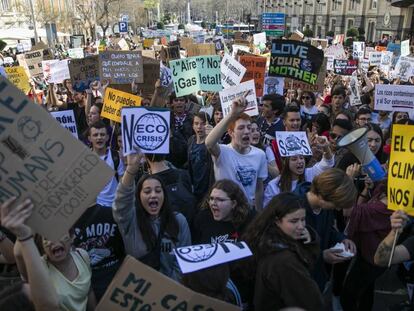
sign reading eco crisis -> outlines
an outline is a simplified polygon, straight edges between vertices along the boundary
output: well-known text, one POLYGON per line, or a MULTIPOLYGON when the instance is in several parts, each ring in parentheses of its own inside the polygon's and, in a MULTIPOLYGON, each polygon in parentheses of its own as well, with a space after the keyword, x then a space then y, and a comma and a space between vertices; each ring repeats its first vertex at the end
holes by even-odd
POLYGON ((409 215, 414 216, 414 126, 410 125, 401 125, 393 124, 391 151, 389 164, 388 177, 388 208, 392 210, 403 210, 409 215))
POLYGON ((111 88, 107 87, 105 91, 104 103, 103 108, 101 114, 102 117, 107 118, 116 122, 121 123, 121 109, 124 107, 132 107, 141 105, 142 98, 138 96, 121 91, 111 88))
POLYGON ((273 40, 272 45, 271 56, 269 70, 269 76, 277 76, 288 77, 297 80, 306 82, 313 85, 317 82, 319 72, 324 60, 324 55, 323 51, 309 44, 293 40, 273 40))
POLYGON ((262 30, 265 31, 265 32, 267 36, 283 36, 285 32, 285 14, 283 13, 263 13, 262 16, 262 30))

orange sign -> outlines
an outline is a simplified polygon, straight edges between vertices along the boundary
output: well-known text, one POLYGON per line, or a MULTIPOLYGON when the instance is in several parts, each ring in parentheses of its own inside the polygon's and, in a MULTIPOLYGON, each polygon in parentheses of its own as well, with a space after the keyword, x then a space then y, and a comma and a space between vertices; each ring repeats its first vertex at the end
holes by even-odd
POLYGON ((264 80, 265 76, 266 64, 267 59, 265 57, 253 56, 239 56, 239 62, 247 69, 245 74, 241 82, 247 81, 253 79, 254 79, 255 83, 256 92, 256 96, 259 97, 263 96, 264 80))
POLYGON ((385 46, 375 46, 375 51, 382 52, 383 51, 387 51, 387 47, 385 46))

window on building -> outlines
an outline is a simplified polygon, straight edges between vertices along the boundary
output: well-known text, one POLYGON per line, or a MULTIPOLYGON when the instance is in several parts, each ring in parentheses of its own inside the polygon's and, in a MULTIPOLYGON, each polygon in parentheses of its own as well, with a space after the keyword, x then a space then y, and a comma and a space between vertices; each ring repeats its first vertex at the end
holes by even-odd
POLYGON ((331 21, 331 25, 330 29, 333 31, 337 30, 336 29, 336 19, 332 19, 331 21))
POLYGON ((356 1, 354 0, 350 0, 349 5, 349 10, 355 10, 356 6, 356 1))
POLYGON ((333 9, 334 11, 338 9, 338 0, 334 0, 333 3, 333 9))
POLYGON ((353 19, 349 19, 347 23, 347 29, 353 28, 354 22, 354 20, 353 19))
POLYGON ((322 4, 318 3, 316 7, 317 13, 322 13, 322 4))
POLYGON ((317 36, 320 37, 322 36, 322 27, 321 26, 317 26, 317 36))
POLYGON ((371 0, 370 4, 370 8, 372 9, 376 9, 377 7, 377 0, 371 0))
POLYGON ((1 0, 0 5, 1 3, 1 11, 10 11, 11 9, 10 5, 10 1, 8 0, 1 0))
POLYGON ((369 21, 368 26, 367 37, 367 41, 375 41, 374 35, 375 29, 375 22, 373 21, 369 21))

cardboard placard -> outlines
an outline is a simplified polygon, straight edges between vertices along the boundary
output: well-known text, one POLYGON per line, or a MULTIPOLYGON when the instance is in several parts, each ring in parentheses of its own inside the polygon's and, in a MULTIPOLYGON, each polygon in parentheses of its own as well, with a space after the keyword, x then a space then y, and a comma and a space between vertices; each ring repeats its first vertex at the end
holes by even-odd
POLYGON ((335 74, 344 75, 352 75, 353 72, 358 69, 358 60, 341 60, 335 59, 334 62, 334 72, 335 74))
POLYGON ((275 135, 278 147, 279 147, 280 155, 283 157, 287 157, 299 155, 308 156, 312 156, 312 150, 309 144, 308 140, 307 133, 303 131, 276 131, 275 135))
POLYGON ((353 106, 358 106, 362 104, 360 97, 361 97, 360 86, 357 76, 353 75, 352 76, 349 84, 350 94, 349 96, 350 100, 350 104, 353 106))
POLYGON ((72 83, 74 90, 79 91, 83 91, 89 88, 90 83, 97 80, 100 80, 99 71, 99 62, 98 55, 91 56, 81 59, 73 59, 69 61, 69 70, 72 83))
POLYGON ((325 56, 329 56, 328 55, 332 56, 336 59, 347 59, 346 54, 342 44, 335 44, 337 45, 332 45, 328 47, 325 51, 325 56))
POLYGON ((231 57, 227 54, 225 54, 221 62, 221 78, 222 84, 224 88, 227 88, 238 85, 243 77, 246 71, 246 68, 238 62, 238 61, 231 57))
POLYGON ((36 77, 43 74, 42 66, 43 56, 43 50, 38 50, 34 51, 31 51, 24 54, 25 61, 27 65, 27 67, 31 77, 36 77))
POLYGON ((406 56, 410 55, 410 40, 408 39, 401 42, 401 56, 406 56))
POLYGON ((370 70, 369 69, 370 64, 368 59, 362 59, 359 61, 359 65, 358 65, 360 69, 366 73, 370 70))
POLYGON ((353 58, 359 59, 360 61, 363 57, 364 59, 365 43, 366 42, 361 41, 357 41, 353 42, 353 58))
POLYGON ((242 45, 238 45, 234 44, 232 46, 233 51, 232 49, 232 57, 235 58, 239 50, 241 51, 250 52, 250 50, 249 46, 242 45))
POLYGON ((392 111, 399 111, 414 112, 414 88, 409 85, 396 85, 376 84, 375 87, 375 97, 374 101, 375 105, 375 110, 392 111))
POLYGON ((94 153, 89 150, 83 143, 78 141, 65 129, 44 109, 34 104, 5 78, 0 77, 0 97, 4 100, 0 101, 0 139, 2 146, 0 153, 0 169, 2 177, 0 181, 0 204, 12 196, 17 197, 17 203, 23 202, 26 198, 30 197, 34 204, 34 210, 27 223, 33 230, 50 240, 57 241, 63 236, 88 207, 94 204, 97 195, 114 175, 113 170, 94 153))
POLYGON ((381 53, 381 57, 380 68, 383 72, 388 73, 392 64, 393 53, 389 51, 385 51, 381 53))
POLYGON ((369 55, 369 62, 370 66, 379 66, 381 64, 382 52, 371 52, 367 55, 369 55))
POLYGON ((255 83, 256 91, 256 95, 259 97, 263 96, 264 81, 266 68, 266 64, 267 60, 265 57, 255 56, 239 56, 239 62, 247 69, 243 77, 242 82, 248 81, 249 80, 254 79, 255 83))
POLYGON ((313 85, 317 83, 318 75, 324 60, 324 54, 322 50, 303 42, 288 40, 273 40, 272 43, 271 59, 269 69, 269 76, 279 76, 286 77, 305 82, 313 85))
POLYGON ((402 210, 414 217, 414 179, 412 167, 414 160, 414 125, 405 125, 393 124, 391 150, 388 173, 388 187, 387 191, 388 195, 388 208, 392 210, 402 210))
POLYGON ((116 122, 121 123, 121 109, 124 107, 133 107, 141 105, 142 98, 138 96, 124 92, 108 87, 107 87, 105 91, 104 100, 104 104, 101 113, 101 117, 107 118, 116 122))
POLYGON ((300 89, 303 91, 320 92, 321 94, 324 90, 324 84, 326 76, 326 72, 325 68, 327 67, 327 58, 324 58, 324 62, 323 63, 320 71, 318 75, 317 81, 314 85, 300 81, 295 80, 288 78, 284 78, 284 88, 287 89, 300 89))
POLYGON ((190 45, 187 49, 187 56, 189 57, 207 55, 216 55, 216 52, 214 43, 204 43, 200 44, 194 44, 190 45))
POLYGON ((283 95, 284 93, 284 81, 285 79, 281 77, 275 77, 267 76, 266 78, 265 76, 264 87, 264 95, 272 94, 276 94, 283 95))
POLYGON ((68 56, 73 59, 75 58, 78 59, 84 58, 84 53, 83 48, 71 48, 73 49, 68 49, 68 56))
POLYGON ((174 249, 174 253, 177 259, 180 269, 183 274, 189 273, 214 266, 247 257, 252 256, 252 252, 251 251, 245 242, 226 242, 222 243, 217 243, 194 245, 187 246, 174 249))
POLYGON ((141 51, 105 51, 99 54, 99 60, 100 76, 102 80, 106 80, 113 84, 125 84, 134 82, 140 83, 144 83, 143 72, 143 61, 141 51))
POLYGON ((42 61, 42 66, 43 76, 46 81, 49 81, 50 77, 50 64, 60 61, 56 59, 53 60, 50 60, 42 61))
POLYGON ((162 47, 160 54, 160 59, 165 62, 169 63, 170 60, 180 59, 180 47, 177 45, 178 46, 162 47))
POLYGON ((63 127, 70 131, 73 136, 77 139, 78 139, 78 135, 76 121, 73 110, 65 110, 63 111, 59 111, 51 112, 51 114, 60 124, 63 127))
POLYGON ((318 48, 320 46, 321 46, 323 50, 324 49, 328 47, 328 41, 329 40, 325 39, 312 38, 311 41, 311 45, 318 48))
POLYGON ((64 80, 69 79, 70 79, 70 76, 68 64, 68 60, 66 59, 67 60, 63 60, 51 63, 49 67, 50 69, 50 78, 49 82, 52 83, 63 83, 64 80))
POLYGON ((148 57, 146 58, 156 59, 155 51, 153 50, 141 50, 142 56, 143 58, 148 57))
POLYGON ((387 51, 387 47, 385 46, 375 46, 375 50, 379 52, 387 51))
POLYGON ((304 37, 304 34, 298 30, 295 30, 289 38, 289 40, 300 41, 302 41, 304 37))
POLYGON ((377 52, 374 47, 365 47, 364 58, 365 59, 369 59, 369 56, 371 52, 377 52))
POLYGON ((146 48, 151 48, 154 44, 155 40, 154 39, 150 39, 146 38, 147 39, 144 39, 143 43, 143 47, 146 48))
POLYGON ((29 94, 28 93, 31 88, 29 82, 28 75, 27 77, 26 70, 21 66, 16 66, 14 67, 5 67, 4 69, 7 75, 8 80, 12 83, 25 94, 29 94))
POLYGON ((155 90, 155 85, 156 81, 160 78, 160 62, 157 60, 151 58, 145 57, 143 57, 143 64, 145 79, 144 78, 144 83, 136 83, 137 87, 140 92, 142 97, 151 97, 155 90))
POLYGON ((117 42, 119 43, 117 43, 121 50, 128 51, 129 49, 129 45, 125 39, 123 37, 122 39, 117 42))
POLYGON ((181 37, 180 40, 180 47, 183 49, 188 50, 189 47, 194 44, 194 42, 193 38, 187 37, 181 37))
POLYGON ((266 33, 264 32, 260 32, 262 33, 254 34, 253 37, 253 41, 254 45, 259 46, 262 42, 262 44, 266 44, 267 40, 266 39, 266 33))
POLYGON ((341 46, 344 42, 345 38, 345 34, 338 34, 340 35, 335 35, 335 37, 333 41, 333 44, 341 44, 341 46))
POLYGON ((404 81, 408 81, 410 77, 414 76, 414 57, 400 56, 394 70, 394 76, 399 77, 404 81))
POLYGON ((111 311, 140 310, 162 310, 211 310, 241 311, 241 309, 236 306, 194 292, 135 259, 131 256, 127 256, 97 307, 95 311, 111 311))
POLYGON ((169 154, 169 149, 170 109, 156 108, 137 107, 139 108, 125 108, 121 110, 122 117, 122 121, 121 125, 122 129, 123 155, 135 153, 139 150, 143 153, 164 154, 169 154))
POLYGON ((223 114, 224 117, 230 112, 232 103, 236 98, 242 96, 245 92, 249 91, 249 94, 245 97, 248 103, 246 109, 243 111, 250 116, 254 116, 258 115, 258 111, 257 98, 255 92, 255 88, 254 79, 249 81, 243 82, 233 87, 225 89, 219 93, 223 114))

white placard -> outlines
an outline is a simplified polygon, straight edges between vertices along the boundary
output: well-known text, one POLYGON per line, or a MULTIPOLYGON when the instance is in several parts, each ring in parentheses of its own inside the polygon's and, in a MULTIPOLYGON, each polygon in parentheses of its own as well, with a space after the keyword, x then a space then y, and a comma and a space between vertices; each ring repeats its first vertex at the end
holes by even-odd
POLYGON ((374 101, 375 105, 375 110, 391 111, 397 111, 414 112, 414 87, 407 85, 396 85, 376 84, 375 87, 375 97, 374 101))
POLYGON ((410 55, 410 40, 406 40, 401 42, 401 56, 406 56, 410 55))
POLYGON ((122 131, 123 153, 125 155, 136 153, 140 150, 142 153, 165 154, 169 154, 170 110, 166 109, 144 108, 146 107, 128 107, 121 110, 122 121, 121 125, 122 131))
POLYGON ((73 49, 68 49, 68 56, 71 58, 75 59, 79 59, 84 58, 84 53, 83 48, 71 48, 73 49))
POLYGON ((370 66, 379 66, 381 64, 382 52, 369 52, 369 62, 370 66))
POLYGON ((247 95, 246 99, 248 102, 247 106, 244 112, 250 116, 254 116, 258 115, 258 108, 254 80, 250 80, 239 84, 239 85, 229 88, 219 92, 223 114, 224 117, 230 112, 233 100, 234 100, 238 97, 242 96, 245 92, 249 91, 249 95, 247 95))
POLYGON ((380 68, 383 72, 388 73, 390 68, 392 64, 393 54, 393 52, 389 51, 383 51, 381 55, 381 57, 380 68))
POLYGON ((52 60, 48 60, 42 61, 42 66, 43 76, 46 81, 49 81, 50 77, 50 64, 58 62, 60 60, 54 59, 52 60))
POLYGON ((164 65, 162 61, 160 63, 160 80, 161 84, 163 87, 167 87, 172 84, 172 73, 170 68, 164 65))
POLYGON ((174 250, 177 261, 183 274, 196 271, 221 264, 252 256, 252 252, 251 251, 245 242, 226 242, 224 243, 220 243, 204 244, 181 247, 174 250))
POLYGON ((394 76, 396 77, 400 77, 402 81, 408 81, 408 79, 412 76, 414 76, 414 57, 401 56, 398 61, 395 68, 394 72, 394 76))
POLYGON ((121 49, 122 50, 128 51, 129 50, 129 46, 125 39, 123 38, 120 40, 119 40, 117 44, 118 44, 118 45, 121 49))
POLYGON ((364 57, 365 46, 365 42, 361 42, 358 41, 354 42, 353 43, 353 58, 363 59, 364 57))
POLYGON ((221 62, 221 79, 224 89, 238 85, 242 79, 246 71, 246 68, 238 62, 238 61, 231 57, 227 54, 225 54, 221 62))
POLYGON ((362 104, 360 97, 360 87, 359 82, 357 76, 353 75, 352 74, 349 85, 350 92, 350 104, 353 106, 357 106, 362 104))
POLYGON ((284 78, 282 77, 268 76, 266 76, 264 82, 264 95, 271 94, 276 94, 283 95, 284 89, 284 78))
POLYGON ((327 55, 327 65, 326 69, 329 71, 333 71, 334 69, 334 61, 335 57, 332 55, 327 55))
POLYGON ((258 46, 258 44, 259 46, 261 42, 262 43, 266 44, 266 33, 264 32, 256 34, 253 35, 253 41, 254 45, 258 46))
POLYGON ((239 45, 233 44, 232 46, 233 50, 232 52, 232 56, 234 59, 237 54, 237 51, 240 50, 247 52, 251 51, 249 50, 251 49, 247 46, 243 45, 239 45))
POLYGON ((361 59, 361 62, 360 60, 359 64, 360 70, 361 68, 364 72, 368 72, 369 68, 369 60, 365 59, 361 59))
POLYGON ((364 57, 365 59, 369 59, 369 54, 372 52, 376 52, 376 51, 374 47, 365 47, 364 57))
POLYGON ((66 59, 64 60, 58 61, 50 64, 50 78, 49 82, 52 83, 63 83, 64 80, 69 79, 70 79, 70 74, 68 64, 68 60, 66 59))
POLYGON ((276 139, 280 154, 282 157, 286 157, 299 155, 310 156, 312 155, 312 151, 308 141, 307 133, 303 131, 276 131, 276 139))
POLYGON ((51 112, 51 114, 60 124, 63 127, 70 131, 73 136, 77 139, 78 139, 78 134, 77 130, 76 121, 73 110, 65 110, 63 111, 51 112))
POLYGON ((335 59, 346 59, 346 54, 342 44, 335 44, 337 45, 332 45, 328 47, 325 51, 325 56, 329 56, 328 55, 334 56, 335 59))

